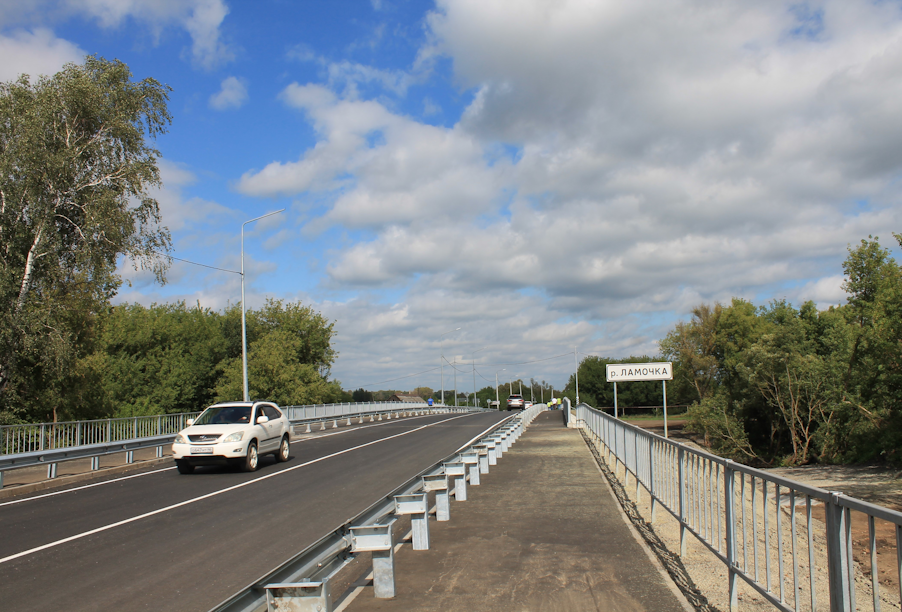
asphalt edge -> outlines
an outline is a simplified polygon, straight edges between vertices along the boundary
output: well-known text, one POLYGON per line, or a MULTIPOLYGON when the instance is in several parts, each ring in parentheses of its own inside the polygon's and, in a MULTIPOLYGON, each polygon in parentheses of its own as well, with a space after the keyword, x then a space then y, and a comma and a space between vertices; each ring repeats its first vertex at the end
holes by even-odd
POLYGON ((0 500, 66 486, 100 479, 107 476, 117 475, 152 467, 168 462, 174 464, 172 456, 136 461, 132 463, 102 468, 97 470, 62 476, 37 482, 18 485, 14 484, 9 484, 0 489, 0 500))
POLYGON ((721 612, 718 608, 711 604, 705 595, 701 592, 688 573, 679 556, 670 551, 655 532, 652 524, 644 520, 633 502, 628 496, 621 482, 613 473, 585 432, 584 428, 579 428, 580 434, 593 457, 597 468, 604 476, 610 486, 609 491, 617 501, 621 510, 621 517, 631 528, 631 532, 664 576, 683 605, 689 610, 700 612, 721 612))

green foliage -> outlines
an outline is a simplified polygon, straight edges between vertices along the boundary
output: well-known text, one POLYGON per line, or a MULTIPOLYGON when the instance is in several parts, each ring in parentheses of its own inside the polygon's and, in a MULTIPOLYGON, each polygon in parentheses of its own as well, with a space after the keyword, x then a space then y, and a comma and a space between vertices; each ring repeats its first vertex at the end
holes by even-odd
MULTIPOLYGON (((251 344, 248 351, 248 368, 249 394, 252 399, 267 399, 282 405, 300 405, 338 402, 341 398, 340 383, 327 381, 320 373, 316 364, 302 363, 302 355, 306 354, 304 339, 291 329, 274 329, 251 344)), ((226 401, 241 400, 243 395, 243 371, 241 358, 234 358, 223 366, 223 374, 216 387, 216 401, 226 401)))
POLYGON ((42 77, 33 83, 26 74, 14 82, 0 84, 0 410, 30 419, 56 417, 59 411, 81 415, 83 402, 93 403, 97 381, 78 363, 91 352, 90 342, 96 337, 97 317, 120 286, 114 270, 120 255, 154 271, 161 282, 167 263, 163 255, 170 245, 169 231, 160 226, 159 209, 148 190, 160 184, 157 163, 160 154, 144 141, 164 133, 171 119, 167 111, 168 88, 151 79, 133 83, 127 65, 91 56, 81 65, 68 64, 53 77, 42 77))
POLYGON ((364 390, 363 388, 359 388, 352 393, 352 397, 354 402, 359 402, 361 403, 374 401, 372 392, 364 390))
MULTIPOLYGON (((843 266, 848 304, 819 311, 810 301, 797 309, 785 301, 775 301, 763 308, 735 298, 729 306, 698 306, 690 322, 678 324, 661 343, 663 353, 675 362, 675 372, 685 386, 695 388, 698 401, 689 411, 690 427, 701 434, 717 450, 741 459, 757 458, 768 463, 801 464, 814 461, 827 462, 883 460, 899 463, 902 440, 902 269, 871 236, 852 249, 843 266)), ((894 235, 901 245, 902 236, 894 235)))
POLYGON ((216 313, 199 307, 188 309, 182 301, 175 304, 153 305, 147 308, 137 304, 112 308, 106 318, 97 356, 102 367, 103 385, 107 400, 115 409, 118 416, 141 415, 195 411, 214 400, 213 389, 219 376, 218 366, 227 356, 227 343, 221 329, 221 317, 216 313))

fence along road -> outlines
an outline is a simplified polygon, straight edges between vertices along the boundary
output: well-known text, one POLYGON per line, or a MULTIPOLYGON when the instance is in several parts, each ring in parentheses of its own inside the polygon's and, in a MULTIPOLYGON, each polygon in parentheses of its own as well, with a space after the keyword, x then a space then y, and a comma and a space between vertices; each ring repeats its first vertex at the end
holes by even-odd
POLYGON ((36 609, 206 611, 366 508, 372 503, 504 418, 504 412, 459 415, 449 414, 386 421, 292 444, 291 460, 283 465, 264 460, 260 470, 250 475, 212 468, 185 477, 172 469, 156 470, 141 476, 50 496, 40 495, 0 503, 0 521, 5 536, 0 540, 0 598, 4 612, 36 609))
POLYGON ((881 592, 875 538, 875 518, 895 525, 895 572, 902 585, 902 513, 839 494, 779 477, 680 444, 621 421, 581 403, 576 410, 576 422, 586 429, 616 472, 620 467, 634 479, 636 496, 640 496, 640 486, 651 496, 652 522, 657 504, 680 521, 681 556, 685 554, 685 537, 694 536, 729 568, 726 587, 730 609, 736 610, 739 580, 743 581, 781 611, 806 610, 898 610, 901 592, 881 592), (866 561, 859 569, 853 558, 851 511, 865 513, 869 527, 866 561), (826 523, 812 519, 812 504, 824 505, 826 523), (818 597, 819 585, 826 585, 829 596, 818 597))

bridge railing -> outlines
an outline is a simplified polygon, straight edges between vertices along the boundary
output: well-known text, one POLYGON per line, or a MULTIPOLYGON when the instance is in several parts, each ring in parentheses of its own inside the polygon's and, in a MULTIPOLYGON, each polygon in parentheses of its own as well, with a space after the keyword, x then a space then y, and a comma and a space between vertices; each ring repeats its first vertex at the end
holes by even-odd
POLYGON ((642 486, 650 496, 652 521, 658 504, 680 523, 680 555, 685 557, 686 535, 691 534, 727 566, 729 607, 736 611, 739 579, 783 612, 826 609, 836 612, 872 609, 899 609, 902 579, 902 513, 755 469, 690 447, 633 426, 582 403, 576 409, 577 423, 585 429, 616 473, 620 466, 635 479, 637 499, 642 486), (897 582, 893 591, 881 592, 874 520, 891 522, 895 536, 895 562, 884 560, 884 567, 892 565, 897 582), (864 513, 869 529, 868 543, 853 543, 851 526, 852 512, 864 513), (813 517, 812 509, 822 505, 824 522, 813 517), (829 597, 818 594, 826 584, 829 597))
POLYGON ((185 427, 187 419, 194 418, 200 414, 199 412, 173 414, 50 423, 4 425, 0 427, 0 455, 9 455, 112 443, 142 438, 146 438, 176 433, 185 427))

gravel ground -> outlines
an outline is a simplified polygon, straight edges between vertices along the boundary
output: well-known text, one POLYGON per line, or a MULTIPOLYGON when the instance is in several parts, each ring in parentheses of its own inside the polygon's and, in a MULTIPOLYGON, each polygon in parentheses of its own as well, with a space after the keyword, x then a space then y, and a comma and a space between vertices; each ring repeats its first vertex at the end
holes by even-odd
MULTIPOLYGON (((756 557, 758 582, 765 585, 770 575, 770 592, 790 609, 811 610, 811 598, 806 510, 804 497, 796 500, 795 524, 796 532, 797 570, 793 564, 792 513, 788 497, 783 489, 779 513, 780 531, 777 527, 778 515, 773 485, 768 487, 768 502, 765 508, 760 480, 756 486, 754 508, 752 504, 752 482, 745 480, 745 537, 741 515, 736 517, 736 527, 739 565, 754 577, 756 557), (781 586, 778 545, 778 533, 782 533, 783 561, 781 586), (794 571, 798 577, 799 591, 796 597, 793 580, 794 571), (765 550, 770 551, 770 569, 768 573, 765 550), (764 528, 765 510, 769 524, 764 528)), ((781 476, 892 507, 902 501, 902 482, 895 473, 869 468, 798 468, 771 471, 781 476)), ((723 611, 729 610, 727 566, 693 535, 687 532, 683 565, 697 587, 713 607, 723 611)), ((624 469, 608 461, 608 467, 615 472, 631 502, 671 553, 679 555, 680 526, 678 521, 659 504, 652 523, 650 499, 644 487, 636 500, 636 483, 631 474, 624 479, 624 469)), ((877 528, 881 610, 900 610, 895 541, 891 524, 877 528)), ((853 515, 853 550, 855 554, 856 609, 873 610, 867 525, 864 515, 857 518, 853 515)), ((823 506, 816 503, 811 506, 816 609, 829 610, 826 548, 823 506)), ((774 610, 776 606, 741 579, 738 579, 738 610, 774 610)), ((719 534, 710 536, 725 554, 723 513, 709 506, 708 521, 698 528, 704 533, 719 534)), ((723 500, 721 489, 708 499, 723 500)), ((737 478, 736 491, 740 495, 741 482, 737 478)), ((600 456, 605 457, 604 448, 599 448, 600 456)))

